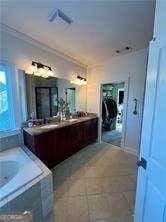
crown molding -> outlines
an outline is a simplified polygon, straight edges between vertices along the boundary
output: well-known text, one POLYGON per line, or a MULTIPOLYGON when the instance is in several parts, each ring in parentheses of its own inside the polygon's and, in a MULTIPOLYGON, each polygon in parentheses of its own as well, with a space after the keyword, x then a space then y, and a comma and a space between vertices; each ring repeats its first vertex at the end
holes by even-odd
POLYGON ((3 31, 10 34, 11 35, 16 37, 17 38, 27 42, 36 46, 46 51, 54 54, 68 61, 80 66, 84 68, 87 68, 87 65, 82 63, 70 56, 60 52, 39 41, 35 39, 34 39, 28 35, 17 30, 3 23, 0 23, 0 29, 1 33, 3 31))

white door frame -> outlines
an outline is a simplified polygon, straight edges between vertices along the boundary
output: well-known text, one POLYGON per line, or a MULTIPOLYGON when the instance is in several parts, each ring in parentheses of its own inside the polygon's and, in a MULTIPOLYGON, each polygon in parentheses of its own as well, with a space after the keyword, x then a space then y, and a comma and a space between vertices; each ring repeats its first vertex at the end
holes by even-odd
POLYGON ((102 135, 102 105, 103 93, 102 95, 103 89, 103 85, 108 84, 116 84, 124 82, 124 113, 122 123, 123 121, 122 128, 122 136, 121 145, 121 149, 125 149, 126 133, 127 118, 128 106, 129 96, 130 80, 130 74, 127 79, 124 79, 116 81, 105 82, 101 84, 100 85, 100 105, 99 122, 99 142, 102 142, 101 133, 102 135))

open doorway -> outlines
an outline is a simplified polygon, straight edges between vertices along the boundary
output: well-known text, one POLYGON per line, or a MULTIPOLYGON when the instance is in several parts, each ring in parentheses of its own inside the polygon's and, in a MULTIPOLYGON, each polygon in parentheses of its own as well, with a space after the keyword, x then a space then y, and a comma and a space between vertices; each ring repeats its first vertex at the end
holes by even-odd
POLYGON ((109 143, 113 145, 121 147, 122 138, 122 134, 124 110, 124 94, 125 82, 120 82, 118 83, 113 83, 103 84, 102 87, 102 118, 101 137, 102 141, 109 143))
POLYGON ((75 88, 67 88, 66 91, 66 102, 69 104, 70 108, 70 112, 73 113, 76 111, 76 101, 75 96, 76 92, 75 88))

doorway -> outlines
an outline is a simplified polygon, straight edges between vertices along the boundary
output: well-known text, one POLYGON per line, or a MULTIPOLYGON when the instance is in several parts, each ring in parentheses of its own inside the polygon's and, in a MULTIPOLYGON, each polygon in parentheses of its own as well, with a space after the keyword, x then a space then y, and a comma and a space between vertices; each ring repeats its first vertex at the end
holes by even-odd
POLYGON ((67 88, 66 91, 66 102, 69 104, 70 108, 70 112, 73 113, 76 111, 76 101, 75 96, 76 98, 76 92, 75 88, 67 88))
POLYGON ((115 146, 121 147, 122 141, 122 131, 123 127, 124 111, 124 98, 125 86, 125 82, 123 81, 124 82, 102 84, 102 90, 101 94, 102 98, 102 113, 101 136, 101 140, 104 142, 109 143, 115 146))
POLYGON ((56 116, 58 111, 58 88, 56 87, 35 87, 36 106, 36 114, 38 119, 47 118, 54 116, 56 116))

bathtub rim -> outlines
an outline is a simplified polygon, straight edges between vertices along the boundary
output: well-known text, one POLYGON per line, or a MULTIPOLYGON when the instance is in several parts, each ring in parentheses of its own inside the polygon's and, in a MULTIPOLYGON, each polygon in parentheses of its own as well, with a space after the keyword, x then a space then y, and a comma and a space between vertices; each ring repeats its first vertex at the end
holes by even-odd
POLYGON ((30 151, 26 146, 22 145, 20 146, 19 146, 11 148, 11 149, 20 147, 22 151, 38 166, 42 172, 40 175, 28 182, 12 192, 8 195, 0 200, 0 208, 7 204, 9 202, 14 199, 21 194, 27 190, 35 184, 42 180, 45 177, 49 175, 53 176, 51 170, 48 169, 45 164, 30 151))

